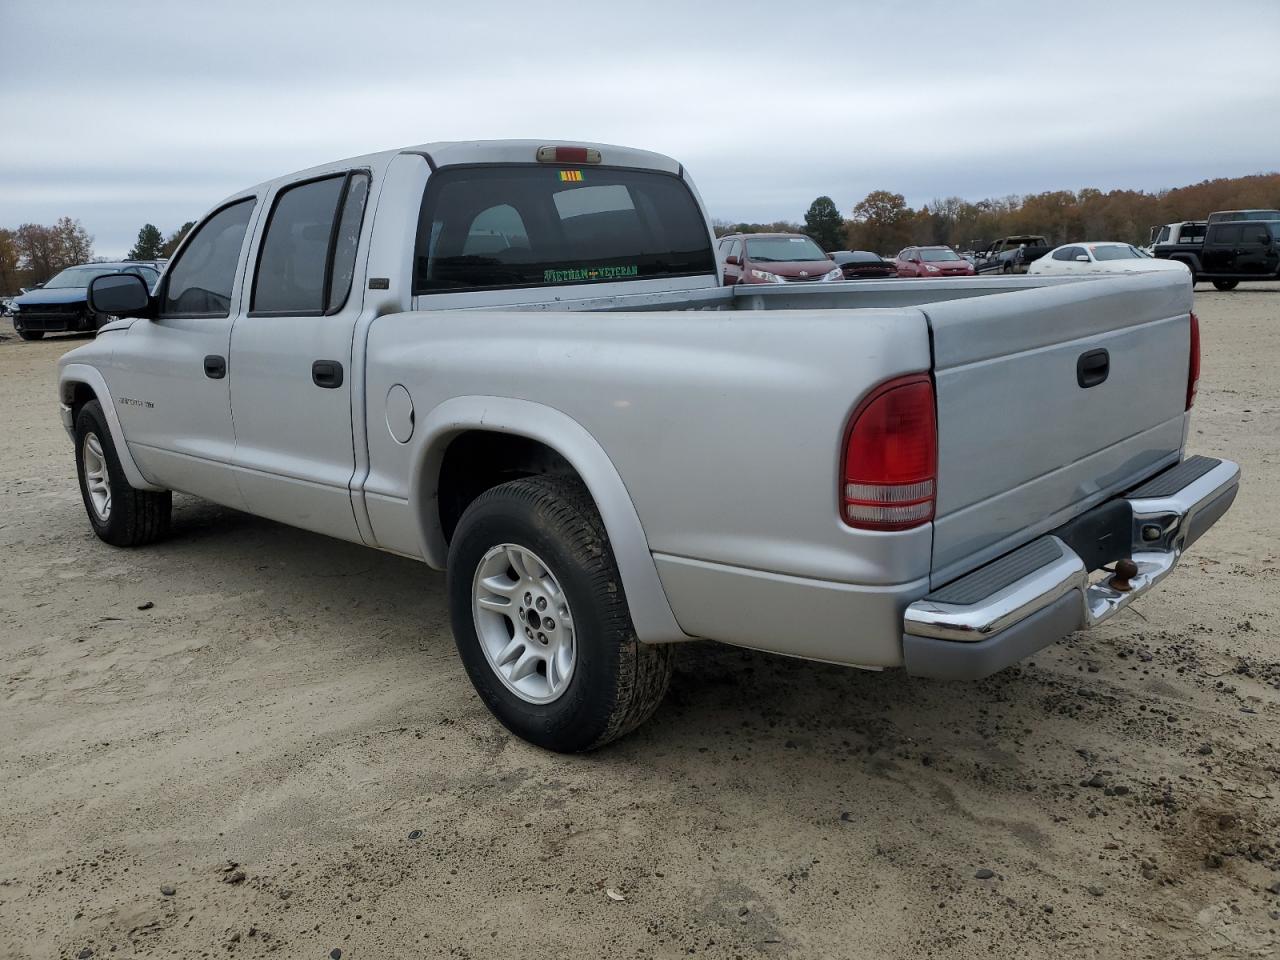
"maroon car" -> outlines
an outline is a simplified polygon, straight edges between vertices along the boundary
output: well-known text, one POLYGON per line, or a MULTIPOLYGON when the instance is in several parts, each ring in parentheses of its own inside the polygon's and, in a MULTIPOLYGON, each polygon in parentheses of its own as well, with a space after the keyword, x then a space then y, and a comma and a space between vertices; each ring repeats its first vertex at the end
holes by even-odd
POLYGON ((829 282, 844 279, 844 274, 815 241, 803 234, 732 234, 719 240, 719 250, 725 285, 776 283, 814 281, 829 282))
POLYGON ((841 269, 846 280, 893 278, 898 276, 895 262, 883 259, 879 254, 868 251, 846 251, 833 251, 829 256, 841 269))
POLYGON ((896 258, 895 264, 898 277, 930 278, 972 276, 976 274, 973 265, 947 246, 917 246, 903 249, 896 258))

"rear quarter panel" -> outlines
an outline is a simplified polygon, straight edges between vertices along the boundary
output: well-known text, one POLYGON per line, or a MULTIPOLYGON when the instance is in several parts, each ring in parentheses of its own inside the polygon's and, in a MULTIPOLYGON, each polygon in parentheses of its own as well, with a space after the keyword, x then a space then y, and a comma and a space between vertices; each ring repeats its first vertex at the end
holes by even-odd
POLYGON ((928 574, 930 528, 889 535, 851 530, 840 521, 837 506, 837 471, 845 424, 856 403, 871 386, 889 377, 930 368, 929 337, 923 314, 915 308, 730 312, 562 313, 432 311, 389 315, 373 321, 367 337, 367 421, 370 469, 365 490, 381 504, 372 522, 378 540, 392 536, 398 509, 426 543, 434 515, 433 489, 411 489, 410 478, 430 454, 419 436, 402 445, 392 438, 385 421, 385 398, 395 383, 408 388, 419 422, 453 396, 511 397, 560 411, 585 429, 604 450, 632 500, 652 552, 795 575, 866 584, 902 583, 928 574))

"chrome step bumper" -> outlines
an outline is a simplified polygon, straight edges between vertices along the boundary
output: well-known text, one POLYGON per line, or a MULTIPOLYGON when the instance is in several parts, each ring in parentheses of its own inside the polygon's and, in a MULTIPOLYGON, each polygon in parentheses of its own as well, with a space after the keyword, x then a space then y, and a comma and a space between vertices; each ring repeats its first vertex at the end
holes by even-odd
POLYGON ((1126 590, 1117 589, 1109 579, 1092 582, 1083 559, 1062 540, 1051 533, 909 605, 904 614, 903 652, 905 668, 912 674, 950 679, 975 679, 999 671, 1072 632, 1106 621, 1159 583, 1177 565, 1182 553, 1227 511, 1239 490, 1240 469, 1236 463, 1195 456, 1149 480, 1125 496, 1132 513, 1131 556, 1137 570, 1126 590))

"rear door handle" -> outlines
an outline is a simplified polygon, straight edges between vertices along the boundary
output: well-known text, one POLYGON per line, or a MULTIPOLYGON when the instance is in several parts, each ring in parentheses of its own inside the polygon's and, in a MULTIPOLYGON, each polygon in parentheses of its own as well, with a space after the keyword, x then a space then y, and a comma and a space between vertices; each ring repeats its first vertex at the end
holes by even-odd
POLYGON ((1097 385, 1105 381, 1109 373, 1109 355, 1106 349, 1099 348, 1086 352, 1079 357, 1077 363, 1077 380, 1080 388, 1089 388, 1097 385))
POLYGON ((221 379, 225 377, 226 373, 226 358, 216 355, 209 355, 204 358, 204 370, 207 377, 213 379, 221 379))
POLYGON ((312 366, 312 377, 315 385, 327 389, 335 389, 341 386, 343 382, 343 368, 341 362, 326 360, 315 360, 312 366))

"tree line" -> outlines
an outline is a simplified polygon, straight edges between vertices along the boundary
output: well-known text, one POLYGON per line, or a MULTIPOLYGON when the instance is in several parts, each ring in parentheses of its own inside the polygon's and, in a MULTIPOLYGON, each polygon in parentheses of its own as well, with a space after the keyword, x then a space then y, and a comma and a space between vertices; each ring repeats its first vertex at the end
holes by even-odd
MULTIPOLYGON (((0 294, 8 296, 46 282, 66 267, 102 260, 94 255, 93 238, 78 219, 64 216, 51 225, 27 223, 15 228, 0 227, 0 294)), ((137 240, 125 258, 132 260, 153 260, 169 257, 194 225, 194 221, 189 221, 166 236, 153 224, 145 224, 139 231, 137 240)))
POLYGON ((1204 218, 1214 210, 1260 208, 1280 209, 1280 172, 1221 179, 1160 191, 1083 189, 1076 192, 1064 190, 970 201, 955 196, 935 199, 917 209, 910 207, 901 193, 874 189, 844 216, 830 196, 817 197, 804 215, 802 222, 736 223, 716 220, 717 235, 738 232, 803 232, 811 236, 827 250, 862 249, 890 255, 909 245, 940 244, 963 250, 980 249, 1003 236, 1029 234, 1046 236, 1051 246, 1074 241, 1112 240, 1146 245, 1152 225, 1204 218))

